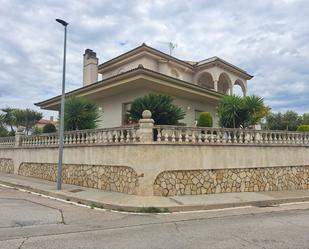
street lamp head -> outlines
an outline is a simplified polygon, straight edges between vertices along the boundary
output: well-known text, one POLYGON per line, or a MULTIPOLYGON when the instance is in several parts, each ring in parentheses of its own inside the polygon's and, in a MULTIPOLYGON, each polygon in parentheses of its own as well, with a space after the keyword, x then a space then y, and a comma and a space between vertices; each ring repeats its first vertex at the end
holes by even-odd
POLYGON ((56 19, 56 21, 66 27, 68 24, 67 22, 61 19, 56 19))

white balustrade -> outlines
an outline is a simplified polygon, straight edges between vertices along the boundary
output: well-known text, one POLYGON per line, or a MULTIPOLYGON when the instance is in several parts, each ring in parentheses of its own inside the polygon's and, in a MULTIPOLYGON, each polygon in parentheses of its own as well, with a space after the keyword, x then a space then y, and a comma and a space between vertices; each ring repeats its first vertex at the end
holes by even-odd
POLYGON ((276 131, 256 130, 236 129, 214 128, 191 127, 159 125, 154 126, 154 136, 156 142, 165 143, 183 143, 212 144, 241 144, 252 145, 256 144, 267 145, 269 144, 274 145, 302 145, 309 146, 309 133, 297 132, 276 131))
POLYGON ((0 147, 14 147, 15 145, 15 137, 0 137, 0 147))
MULTIPOLYGON (((228 145, 233 144, 256 145, 274 145, 287 146, 294 145, 309 146, 309 133, 280 131, 251 130, 239 129, 211 128, 175 126, 166 126, 158 125, 153 128, 154 143, 170 143, 221 144, 228 145)), ((122 127, 102 129, 86 130, 70 131, 64 133, 64 146, 112 144, 138 143, 142 142, 140 138, 141 131, 137 125, 133 127, 122 127)), ((0 147, 42 147, 57 146, 59 142, 58 133, 51 133, 38 135, 22 136, 18 139, 14 137, 6 137, 0 138, 0 147)))
MULTIPOLYGON (((134 143, 139 142, 138 127, 136 126, 134 127, 122 127, 102 129, 87 130, 69 131, 64 133, 64 144, 65 146, 101 144, 112 143, 120 144, 125 143, 134 143)), ((57 146, 59 143, 58 133, 51 133, 49 134, 33 135, 27 136, 25 135, 20 137, 20 147, 40 147, 57 146)), ((4 137, 0 139, 0 147, 14 147, 16 142, 15 137, 4 137)))

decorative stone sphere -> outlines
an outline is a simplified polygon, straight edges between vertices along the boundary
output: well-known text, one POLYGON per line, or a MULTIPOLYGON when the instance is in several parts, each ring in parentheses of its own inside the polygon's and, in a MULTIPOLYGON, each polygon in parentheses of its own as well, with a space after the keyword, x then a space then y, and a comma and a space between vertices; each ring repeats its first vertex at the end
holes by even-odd
POLYGON ((144 119, 150 119, 152 115, 152 113, 148 110, 144 110, 142 113, 143 120, 144 119))

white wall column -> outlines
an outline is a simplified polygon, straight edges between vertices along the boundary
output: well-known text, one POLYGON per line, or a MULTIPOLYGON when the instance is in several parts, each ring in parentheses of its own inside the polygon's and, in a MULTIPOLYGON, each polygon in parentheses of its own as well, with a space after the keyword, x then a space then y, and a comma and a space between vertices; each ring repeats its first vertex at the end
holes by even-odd
POLYGON ((218 80, 214 80, 213 83, 214 81, 214 89, 217 93, 218 91, 218 80))

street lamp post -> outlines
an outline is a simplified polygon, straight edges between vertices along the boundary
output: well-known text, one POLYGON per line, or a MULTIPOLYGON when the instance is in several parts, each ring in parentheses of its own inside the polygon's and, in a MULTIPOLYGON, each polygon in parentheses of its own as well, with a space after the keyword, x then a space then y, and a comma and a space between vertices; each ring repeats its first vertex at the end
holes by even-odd
POLYGON ((60 117, 59 141, 59 156, 58 160, 57 181, 57 190, 61 190, 62 180, 62 171, 63 151, 63 147, 64 141, 63 143, 64 133, 64 111, 65 91, 65 81, 66 61, 66 52, 67 32, 67 27, 68 23, 63 20, 59 19, 56 19, 56 21, 64 26, 64 46, 63 65, 62 86, 61 102, 60 117))

